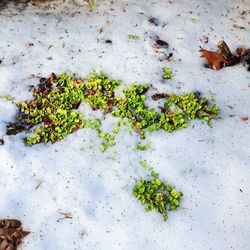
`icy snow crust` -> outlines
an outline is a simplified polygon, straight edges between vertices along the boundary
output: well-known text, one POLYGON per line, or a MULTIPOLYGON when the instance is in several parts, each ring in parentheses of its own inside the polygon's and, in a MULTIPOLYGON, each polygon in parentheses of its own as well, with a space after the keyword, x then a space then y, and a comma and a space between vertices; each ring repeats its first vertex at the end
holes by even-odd
MULTIPOLYGON (((113 4, 108 1, 98 1, 98 6, 92 13, 77 0, 73 6, 68 3, 57 7, 58 1, 53 2, 50 9, 39 9, 29 3, 23 10, 20 6, 10 5, 1 12, 0 19, 0 95, 11 95, 16 102, 33 97, 28 90, 29 86, 37 84, 40 76, 48 76, 52 72, 74 72, 79 76, 84 76, 94 69, 106 71, 111 77, 123 79, 125 85, 135 82, 152 84, 155 89, 152 93, 164 91, 178 93, 200 91, 203 96, 213 96, 221 110, 221 120, 215 122, 212 130, 200 121, 195 121, 186 129, 170 134, 160 130, 148 136, 144 143, 151 142, 152 148, 145 152, 133 149, 139 140, 134 132, 131 136, 125 127, 116 137, 117 144, 103 153, 99 152, 100 139, 92 129, 83 129, 72 134, 59 143, 26 147, 22 141, 24 134, 9 137, 5 135, 8 122, 13 122, 17 111, 15 105, 3 99, 0 100, 0 137, 6 141, 0 148, 1 169, 0 180, 0 216, 21 219, 25 229, 32 231, 20 248, 24 250, 119 249, 219 249, 250 249, 249 173, 250 147, 249 122, 243 122, 240 117, 244 115, 250 116, 249 73, 243 65, 225 68, 219 71, 204 68, 198 52, 199 46, 213 50, 217 41, 223 38, 234 51, 239 45, 249 45, 249 26, 246 19, 239 18, 239 11, 249 9, 250 5, 245 1, 165 1, 117 1, 113 4), (170 213, 168 221, 163 223, 161 215, 153 211, 146 214, 143 207, 132 195, 132 187, 140 177, 147 177, 148 172, 138 163, 145 159, 165 181, 170 181, 184 193, 180 210, 170 213), (173 52, 172 62, 160 61, 151 45, 156 35, 169 43, 168 53, 173 52), (162 69, 167 65, 176 74, 173 80, 162 81, 162 69), (156 27, 146 21, 150 15, 160 19, 161 24, 156 27), (234 21, 229 19, 233 17, 238 25, 246 26, 245 30, 233 28, 234 21), (65 212, 72 213, 72 219, 60 219, 65 212), (208 36, 210 41, 206 45, 200 40, 204 36, 208 36), (140 40, 128 39, 129 34, 140 36, 140 40), (106 39, 112 40, 112 44, 105 44, 106 39), (97 33, 102 26, 103 32, 97 33)), ((88 106, 83 105, 79 108, 89 117, 104 117, 100 112, 92 112, 88 106)), ((107 114, 103 127, 107 133, 117 120, 107 114)))

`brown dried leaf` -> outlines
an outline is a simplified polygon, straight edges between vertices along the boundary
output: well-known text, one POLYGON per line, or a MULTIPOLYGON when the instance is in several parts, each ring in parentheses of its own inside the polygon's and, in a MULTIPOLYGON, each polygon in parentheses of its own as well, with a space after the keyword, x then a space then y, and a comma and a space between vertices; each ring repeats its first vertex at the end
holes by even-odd
POLYGON ((56 221, 58 222, 65 219, 72 219, 73 218, 72 213, 68 212, 60 212, 60 213, 63 217, 60 218, 56 221))
POLYGON ((159 93, 152 95, 151 98, 155 101, 160 100, 158 99, 166 98, 164 97, 172 98, 172 95, 167 93, 160 93, 158 94, 159 93))
POLYGON ((239 47, 238 49, 237 47, 236 54, 238 57, 243 57, 247 55, 247 50, 245 48, 241 47, 239 47))
POLYGON ((233 27, 237 29, 244 29, 246 28, 237 24, 234 24, 233 27))
POLYGON ((56 80, 56 74, 52 72, 50 75, 50 82, 54 82, 52 81, 56 80))
POLYGON ((11 219, 6 219, 4 220, 0 220, 0 250, 16 250, 18 245, 21 244, 23 238, 29 234, 31 232, 23 231, 21 227, 21 223, 19 220, 11 219))
POLYGON ((31 106, 35 108, 37 105, 37 100, 34 100, 30 102, 31 106))
POLYGON ((102 27, 98 29, 98 33, 102 33, 103 31, 103 27, 102 27))
POLYGON ((219 52, 216 52, 208 51, 202 48, 198 51, 202 52, 202 53, 201 57, 205 57, 207 59, 207 63, 205 64, 216 70, 218 70, 225 66, 232 66, 241 62, 242 58, 246 62, 247 62, 248 59, 244 59, 243 58, 246 58, 249 53, 248 50, 242 47, 237 48, 236 52, 233 55, 230 50, 227 44, 224 40, 222 40, 218 42, 217 47, 219 48, 219 52))
POLYGON ((202 48, 199 50, 202 54, 201 57, 205 57, 207 60, 207 64, 213 68, 215 70, 220 70, 224 65, 228 63, 228 61, 220 54, 216 52, 209 51, 202 48))
POLYGON ((241 119, 243 122, 247 122, 249 119, 249 117, 247 116, 241 116, 241 119))

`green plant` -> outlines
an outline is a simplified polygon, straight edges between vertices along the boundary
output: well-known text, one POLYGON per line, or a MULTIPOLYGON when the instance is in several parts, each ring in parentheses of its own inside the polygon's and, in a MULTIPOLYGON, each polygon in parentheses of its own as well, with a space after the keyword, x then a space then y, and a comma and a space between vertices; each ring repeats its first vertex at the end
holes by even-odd
POLYGON ((166 79, 171 79, 175 76, 174 75, 167 66, 163 68, 164 74, 163 78, 166 79))
POLYGON ((98 129, 99 137, 103 138, 103 141, 101 146, 99 147, 102 152, 104 152, 106 148, 111 147, 109 146, 114 146, 116 144, 114 140, 115 140, 115 139, 114 135, 109 134, 102 131, 103 130, 98 129))
POLYGON ((151 147, 151 145, 152 144, 148 143, 144 145, 138 144, 137 144, 135 148, 138 150, 144 151, 151 147))
POLYGON ((172 187, 172 184, 168 184, 160 180, 157 175, 153 174, 153 179, 149 180, 141 179, 138 184, 135 185, 133 189, 133 194, 145 207, 146 212, 147 212, 153 209, 162 214, 164 221, 166 221, 168 217, 167 213, 167 209, 171 211, 176 210, 179 206, 180 199, 183 195, 183 193, 178 191, 172 187))
MULTIPOLYGON (((28 145, 32 145, 43 142, 54 142, 62 140, 68 135, 81 128, 91 128, 95 129, 103 140, 100 150, 104 151, 107 147, 115 145, 114 139, 114 135, 105 133, 100 128, 101 124, 100 120, 96 121, 87 121, 82 114, 77 112, 79 105, 84 102, 90 105, 94 111, 101 110, 105 113, 109 113, 122 120, 113 129, 114 134, 119 133, 119 127, 127 121, 134 131, 140 135, 140 138, 144 139, 147 131, 152 132, 162 129, 168 132, 172 132, 179 129, 187 127, 190 120, 197 119, 205 120, 212 127, 212 119, 217 119, 220 111, 216 105, 210 105, 207 98, 202 98, 196 93, 187 93, 182 95, 168 94, 156 94, 151 97, 155 101, 161 98, 165 98, 165 103, 160 112, 148 107, 145 102, 147 98, 146 94, 149 88, 147 84, 142 85, 138 84, 132 84, 121 91, 123 95, 119 96, 115 92, 121 84, 121 80, 111 80, 107 74, 103 72, 98 73, 94 71, 88 77, 84 78, 76 79, 74 75, 70 77, 66 74, 62 74, 56 77, 53 73, 49 79, 42 79, 39 85, 33 89, 33 93, 34 99, 30 101, 24 101, 17 104, 20 112, 17 117, 16 123, 8 125, 7 134, 15 134, 24 130, 28 132, 33 132, 33 136, 24 139, 28 145)), ((143 150, 147 148, 143 146, 137 146, 137 149, 143 150)))
POLYGON ((128 35, 128 38, 131 39, 139 40, 141 38, 139 36, 135 35, 128 35))
POLYGON ((96 6, 96 4, 95 0, 88 0, 88 1, 89 8, 92 12, 96 6))

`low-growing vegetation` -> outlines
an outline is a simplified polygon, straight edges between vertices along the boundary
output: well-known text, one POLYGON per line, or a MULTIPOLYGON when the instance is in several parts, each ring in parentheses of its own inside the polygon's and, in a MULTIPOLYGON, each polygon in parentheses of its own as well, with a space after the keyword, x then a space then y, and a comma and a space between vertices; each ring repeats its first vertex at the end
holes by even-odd
POLYGON ((159 173, 151 172, 152 178, 153 179, 149 180, 141 179, 138 184, 135 185, 133 189, 133 194, 145 207, 146 212, 150 211, 153 209, 162 214, 164 221, 168 220, 167 210, 171 211, 176 210, 179 206, 180 199, 183 195, 183 193, 177 190, 173 187, 171 183, 166 183, 159 179, 159 173))
MULTIPOLYGON (((89 104, 93 110, 101 110, 121 119, 129 122, 131 127, 139 135, 141 139, 144 139, 147 131, 152 132, 161 129, 168 132, 172 132, 179 129, 188 127, 189 120, 198 119, 202 119, 212 126, 212 119, 217 119, 220 111, 216 105, 210 105, 208 98, 201 98, 198 93, 187 93, 179 95, 165 93, 155 94, 151 97, 155 101, 161 99, 165 100, 160 112, 147 106, 145 102, 147 98, 146 95, 150 85, 131 84, 120 91, 120 95, 115 92, 121 84, 121 80, 114 80, 109 78, 108 74, 101 72, 100 73, 92 72, 88 77, 80 79, 66 74, 62 74, 57 77, 52 73, 49 79, 42 78, 39 85, 32 90, 35 99, 18 103, 19 113, 14 124, 10 124, 7 129, 7 134, 15 134, 22 131, 33 132, 33 135, 23 139, 29 145, 33 145, 39 143, 43 143, 61 141, 68 135, 82 128, 91 128, 96 129, 99 135, 104 140, 99 150, 104 151, 106 147, 114 145, 115 134, 119 132, 119 124, 113 128, 113 134, 107 134, 101 130, 101 121, 86 120, 83 114, 76 111, 82 102, 89 104)), ((138 145, 138 149, 145 149, 138 145)))
POLYGON ((174 75, 167 66, 163 68, 164 74, 163 78, 166 79, 171 79, 175 76, 174 75))

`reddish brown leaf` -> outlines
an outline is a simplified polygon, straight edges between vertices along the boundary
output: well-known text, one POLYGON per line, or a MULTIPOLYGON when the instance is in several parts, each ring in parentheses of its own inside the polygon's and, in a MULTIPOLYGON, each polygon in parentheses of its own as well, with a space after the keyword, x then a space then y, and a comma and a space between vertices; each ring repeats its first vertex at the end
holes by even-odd
POLYGON ((52 81, 56 80, 56 76, 55 73, 52 72, 50 76, 50 82, 54 82, 52 81))
POLYGON ((244 29, 246 28, 237 24, 234 24, 233 27, 237 29, 244 29))
POLYGON ((230 49, 226 42, 222 40, 218 42, 217 46, 219 50, 219 52, 214 52, 206 50, 202 48, 200 50, 201 54, 202 53, 201 57, 205 57, 207 59, 206 66, 209 66, 216 70, 218 70, 225 66, 232 66, 244 61, 247 62, 248 50, 242 47, 237 48, 236 52, 233 54, 230 49))
POLYGON ((249 119, 249 117, 247 116, 241 116, 241 119, 243 122, 247 122, 249 119))
POLYGON ((236 54, 238 57, 243 57, 247 55, 247 52, 245 48, 241 47, 239 47, 238 49, 237 47, 236 54))
POLYGON ((205 57, 207 60, 208 65, 212 67, 215 70, 220 70, 227 62, 227 60, 220 54, 216 52, 209 51, 202 48, 199 50, 202 54, 201 57, 205 57))
POLYGON ((53 124, 53 120, 49 119, 50 118, 45 118, 44 120, 44 124, 48 126, 54 125, 53 124))
POLYGON ((21 244, 23 238, 29 234, 31 232, 23 231, 21 227, 21 223, 19 220, 11 219, 7 219, 5 220, 0 220, 0 250, 16 250, 18 245, 21 244))
POLYGON ((34 100, 30 102, 31 106, 35 108, 37 105, 37 100, 34 100))
POLYGON ((168 97, 168 98, 172 98, 172 95, 167 93, 158 93, 160 94, 155 94, 150 97, 155 101, 156 101, 163 98, 168 97))

